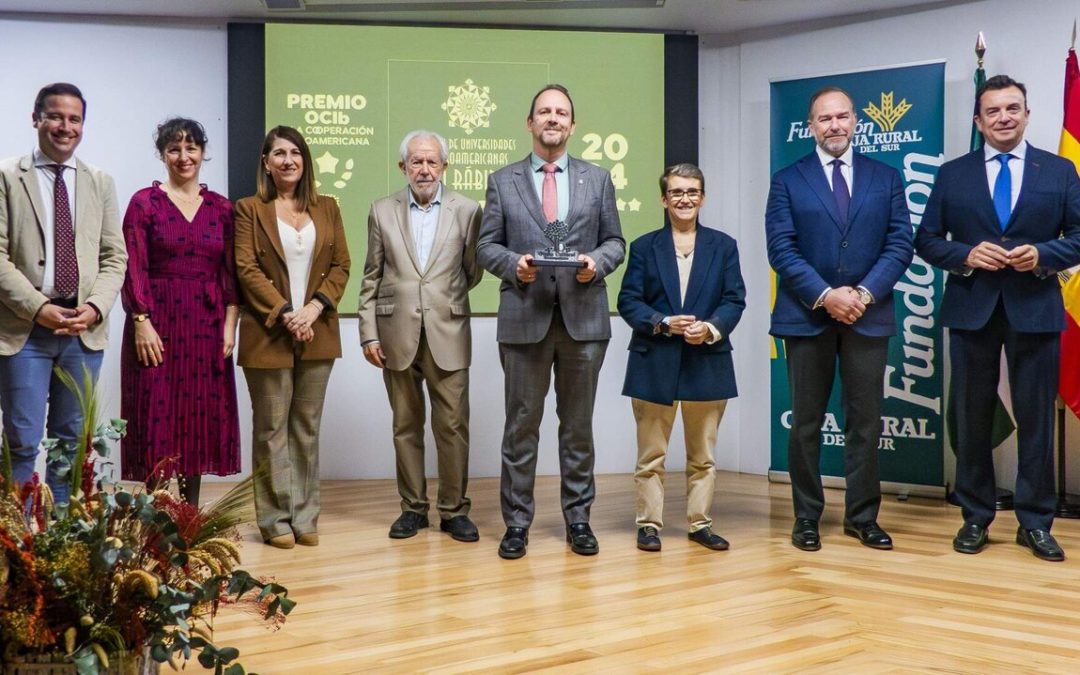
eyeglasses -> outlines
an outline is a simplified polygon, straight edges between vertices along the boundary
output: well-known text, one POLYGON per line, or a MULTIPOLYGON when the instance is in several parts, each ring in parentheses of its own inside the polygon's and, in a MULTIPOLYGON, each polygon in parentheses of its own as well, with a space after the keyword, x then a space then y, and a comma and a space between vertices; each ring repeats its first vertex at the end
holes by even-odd
POLYGON ((702 190, 696 189, 680 190, 668 190, 666 193, 667 198, 671 201, 675 202, 680 201, 685 198, 695 202, 701 199, 704 193, 702 190))

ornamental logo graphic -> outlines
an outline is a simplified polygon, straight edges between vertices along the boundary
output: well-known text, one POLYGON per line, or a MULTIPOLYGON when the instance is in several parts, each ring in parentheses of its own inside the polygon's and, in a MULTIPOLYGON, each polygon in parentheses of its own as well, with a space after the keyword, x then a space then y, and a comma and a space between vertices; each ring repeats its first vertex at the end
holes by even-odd
MULTIPOLYGON (((345 161, 343 169, 339 175, 338 170, 338 166, 341 162, 340 158, 334 156, 327 150, 320 156, 314 159, 314 162, 317 166, 319 175, 327 174, 331 174, 329 179, 332 183, 333 187, 339 189, 343 189, 348 185, 348 181, 352 178, 354 165, 354 160, 350 158, 345 161)), ((316 188, 322 188, 322 180, 316 180, 316 188)))
POLYGON ((913 107, 903 98, 898 104, 894 104, 894 92, 887 93, 882 92, 880 98, 880 107, 871 101, 863 110, 872 120, 878 124, 883 131, 893 131, 897 122, 913 107))
POLYGON ((466 79, 463 85, 449 85, 448 90, 448 97, 441 107, 448 115, 448 127, 453 128, 461 128, 467 135, 471 135, 475 129, 489 127, 489 118, 492 112, 497 109, 497 105, 491 101, 489 86, 478 87, 471 79, 466 79))

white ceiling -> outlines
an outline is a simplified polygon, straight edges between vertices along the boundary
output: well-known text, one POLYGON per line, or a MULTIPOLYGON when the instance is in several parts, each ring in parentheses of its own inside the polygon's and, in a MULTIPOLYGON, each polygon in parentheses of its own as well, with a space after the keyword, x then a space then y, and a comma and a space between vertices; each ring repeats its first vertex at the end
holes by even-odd
POLYGON ((734 40, 768 36, 904 14, 980 0, 467 0, 301 0, 306 6, 304 10, 268 11, 265 0, 0 0, 0 13, 53 14, 138 17, 161 17, 248 20, 284 19, 359 22, 571 27, 626 29, 724 35, 734 40))

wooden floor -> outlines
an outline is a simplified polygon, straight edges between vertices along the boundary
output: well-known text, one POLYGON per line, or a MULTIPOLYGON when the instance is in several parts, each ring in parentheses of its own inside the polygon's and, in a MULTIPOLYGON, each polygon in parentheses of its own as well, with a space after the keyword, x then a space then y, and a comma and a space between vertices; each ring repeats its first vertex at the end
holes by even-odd
MULTIPOLYGON (((828 490, 821 552, 801 552, 790 546, 791 503, 789 486, 769 483, 761 476, 719 474, 713 528, 733 543, 730 552, 712 552, 686 540, 683 480, 671 476, 662 553, 644 553, 635 548, 633 479, 628 475, 600 476, 592 523, 600 541, 600 554, 586 559, 568 551, 558 506, 558 478, 540 478, 537 487, 538 513, 525 559, 502 561, 495 552, 503 530, 496 478, 471 481, 472 515, 482 532, 479 544, 457 543, 434 527, 409 540, 391 540, 385 535, 399 508, 393 481, 324 482, 320 547, 279 551, 262 544, 253 530, 245 534, 244 568, 286 584, 298 605, 281 629, 271 633, 246 613, 228 608, 217 619, 217 643, 239 647, 245 668, 267 675, 393 672, 596 672, 1080 673, 1080 521, 1058 520, 1054 532, 1070 557, 1065 563, 1042 562, 1014 543, 1015 517, 1005 511, 991 529, 991 546, 977 557, 953 553, 950 542, 960 522, 959 510, 940 501, 887 497, 879 520, 897 541, 894 552, 873 551, 841 533, 842 491, 828 490)), ((211 484, 209 497, 223 489, 211 484)))

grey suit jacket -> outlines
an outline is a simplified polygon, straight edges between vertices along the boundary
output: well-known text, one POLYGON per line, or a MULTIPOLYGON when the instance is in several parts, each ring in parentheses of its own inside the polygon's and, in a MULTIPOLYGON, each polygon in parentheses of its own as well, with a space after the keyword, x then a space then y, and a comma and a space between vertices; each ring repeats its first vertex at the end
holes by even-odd
POLYGON ((433 357, 440 369, 450 371, 466 368, 471 364, 471 344, 469 290, 479 282, 482 272, 476 261, 476 244, 482 212, 477 202, 444 187, 434 242, 426 269, 420 269, 410 224, 408 187, 373 203, 368 218, 368 248, 360 294, 359 327, 361 341, 379 340, 386 357, 386 368, 403 371, 412 364, 418 348, 422 325, 433 357))
MULTIPOLYGON (((50 299, 41 292, 46 254, 42 221, 44 214, 37 175, 31 155, 0 161, 0 355, 13 355, 22 349, 33 327, 35 313, 50 299)), ((88 349, 103 350, 107 340, 108 314, 123 283, 127 259, 126 247, 121 228, 114 183, 110 176, 96 168, 76 160, 76 196, 74 205, 75 241, 80 277, 77 298, 79 303, 92 303, 102 313, 102 320, 79 336, 88 349)))
POLYGON ((540 268, 535 283, 523 284, 516 277, 516 265, 522 255, 546 248, 552 243, 544 233, 545 217, 532 179, 530 159, 526 158, 489 175, 484 214, 481 226, 477 254, 481 266, 501 279, 497 329, 497 340, 504 343, 529 344, 540 342, 548 331, 557 301, 568 333, 574 340, 598 340, 611 338, 609 310, 605 279, 624 259, 625 249, 612 181, 607 170, 574 158, 569 158, 570 205, 566 221, 569 229, 565 247, 590 256, 596 262, 596 276, 588 284, 576 281, 577 268, 559 267, 540 268))

